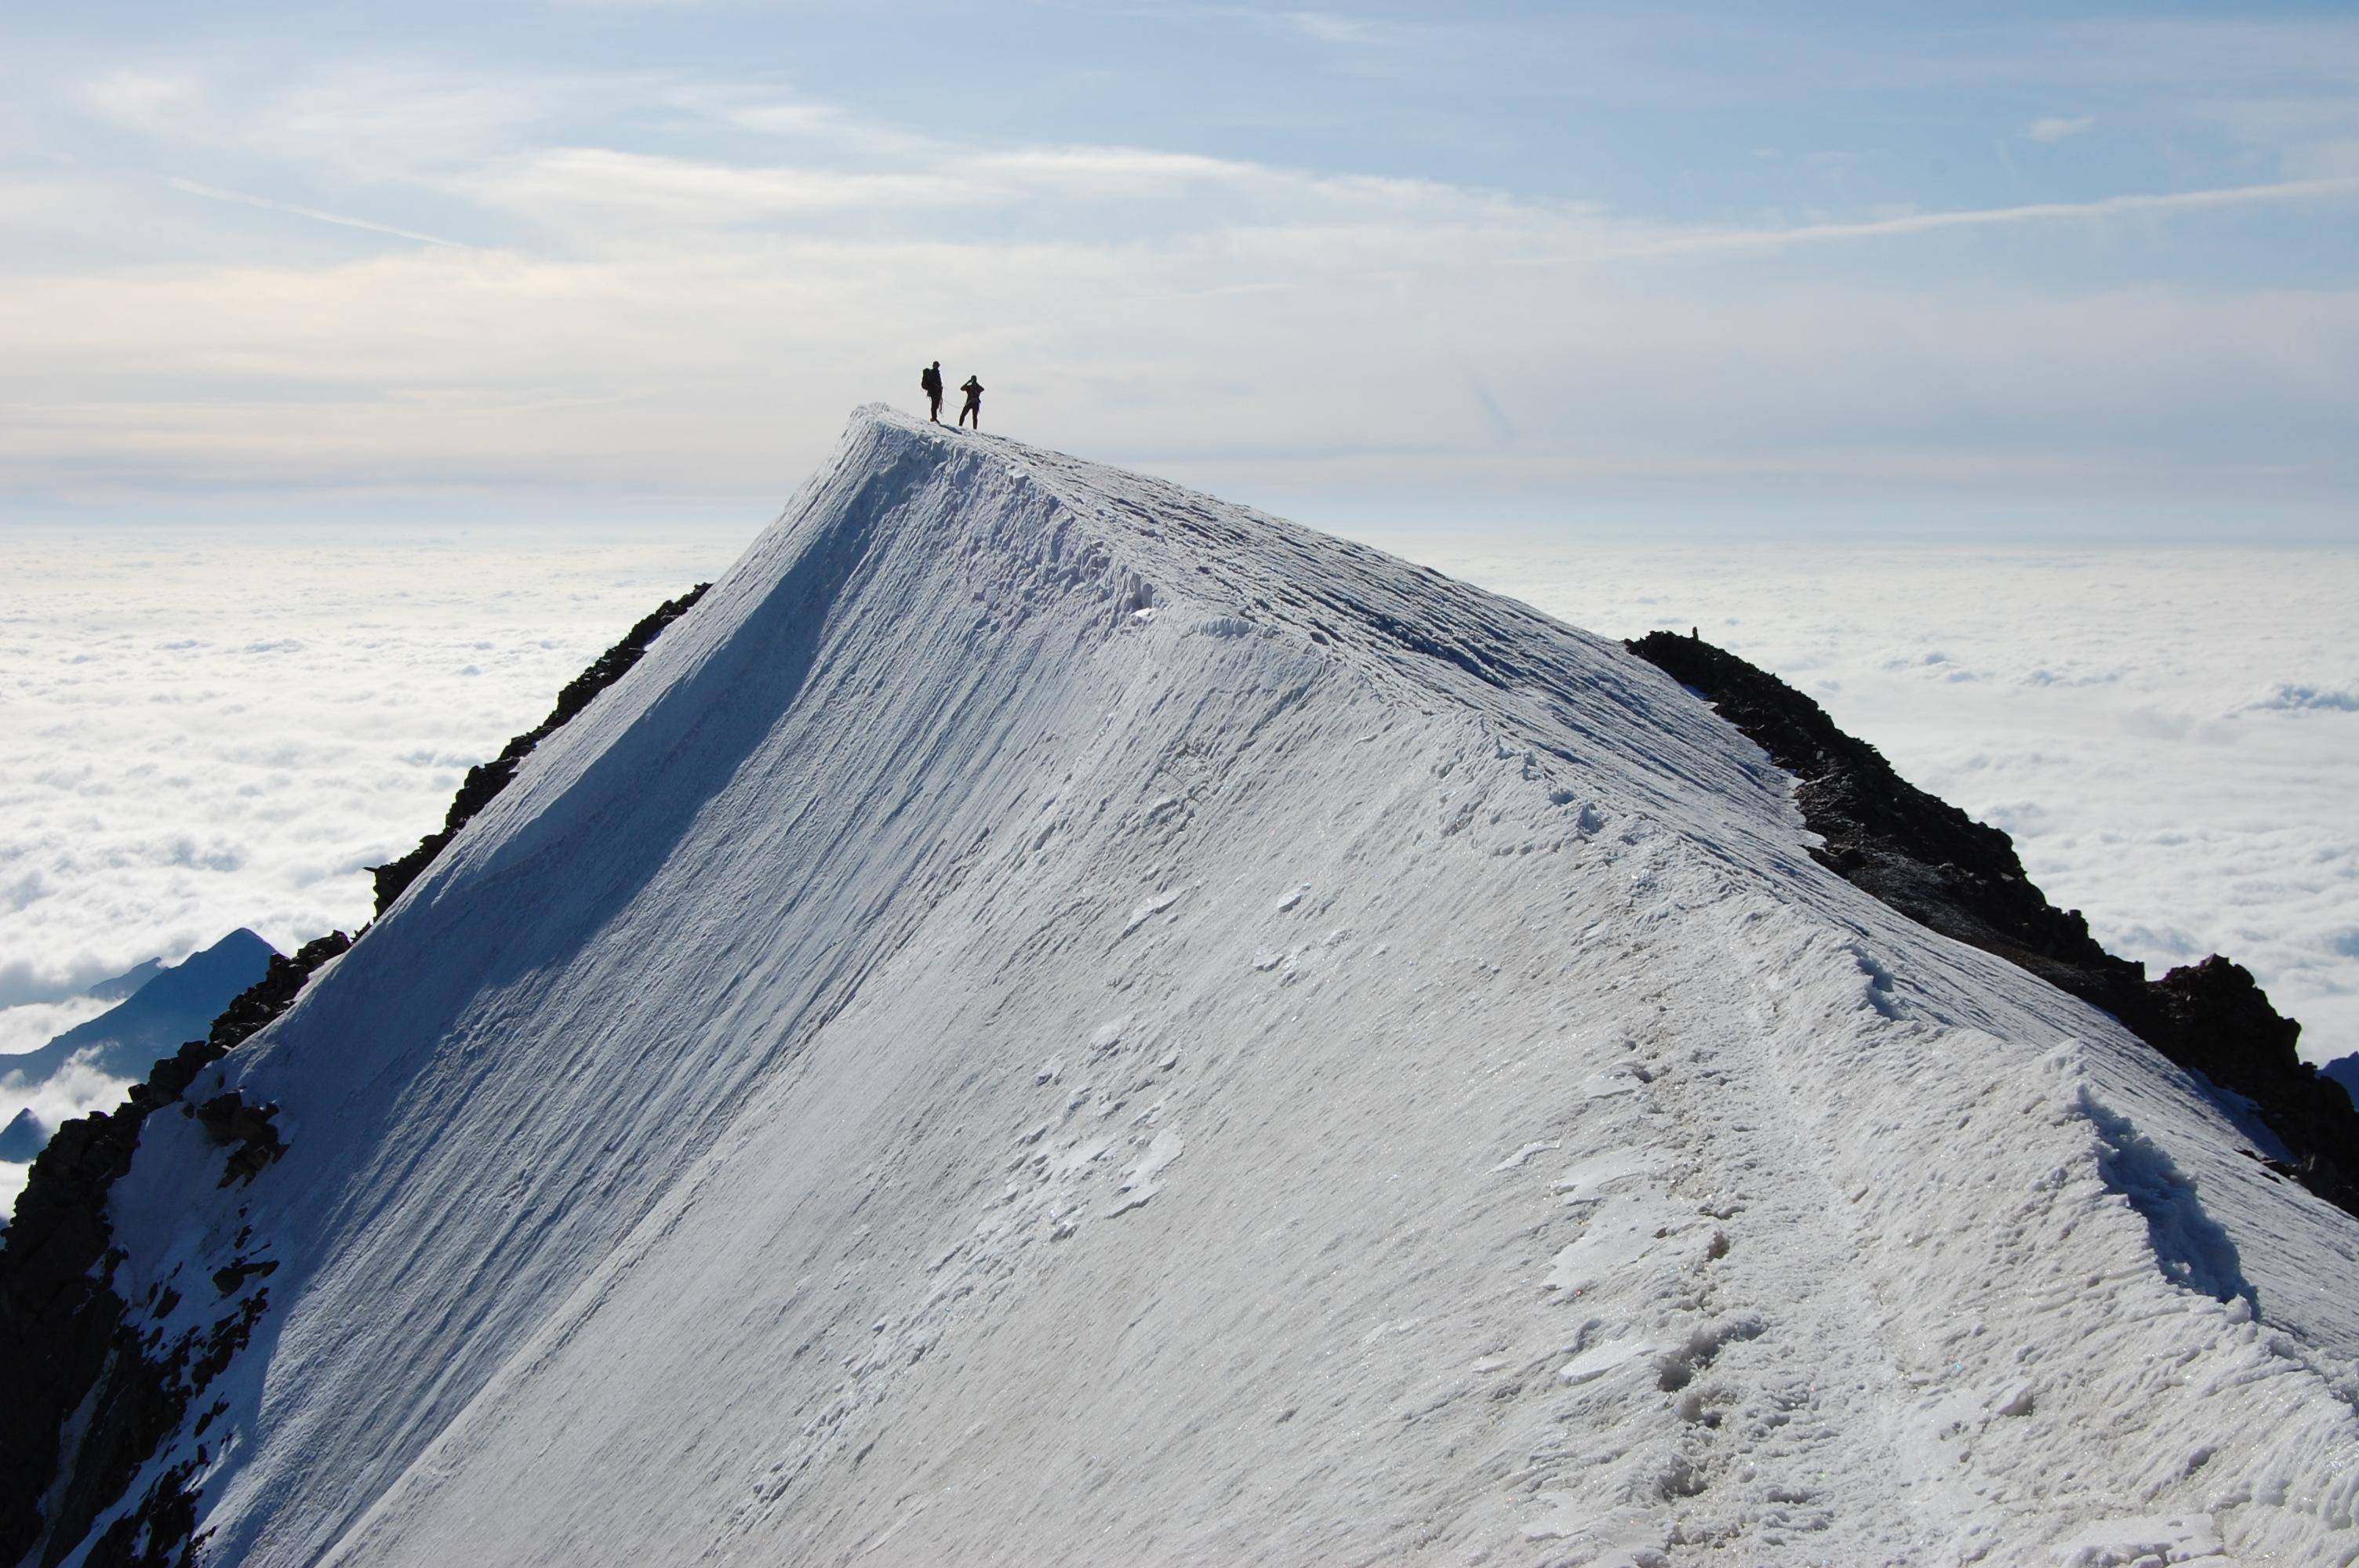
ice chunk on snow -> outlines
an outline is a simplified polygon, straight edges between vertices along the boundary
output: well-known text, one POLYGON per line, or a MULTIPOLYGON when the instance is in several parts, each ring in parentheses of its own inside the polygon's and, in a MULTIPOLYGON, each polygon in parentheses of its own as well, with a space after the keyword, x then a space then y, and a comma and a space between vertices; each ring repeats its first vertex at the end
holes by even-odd
POLYGON ((1580 1294, 1601 1279, 1639 1267, 1650 1257, 1680 1248, 1701 1226, 1697 1217, 1652 1194, 1607 1198, 1585 1226, 1581 1237, 1556 1253, 1547 1281, 1548 1290, 1568 1295, 1580 1294))
POLYGON ((1650 1364, 1664 1347, 1655 1342, 1639 1338, 1627 1338, 1595 1346, 1577 1355, 1558 1371, 1559 1379, 1568 1386, 1577 1386, 1593 1381, 1623 1368, 1636 1364, 1650 1364))
POLYGON ((1660 1174, 1665 1167, 1665 1158, 1657 1152, 1642 1149, 1617 1149, 1595 1155, 1569 1166, 1552 1183, 1556 1191, 1577 1195, 1597 1193, 1633 1177, 1660 1174))
POLYGON ((1490 1168, 1496 1173, 1521 1167, 1535 1154, 1557 1149, 1560 1146, 1559 1141, 1527 1142, 1490 1168))
POLYGON ((1178 900, 1180 893, 1176 891, 1162 895, 1134 907, 1122 929, 1122 935, 1131 935, 1148 920, 1171 907, 1178 900))
POLYGON ((1116 1201, 1103 1211, 1103 1217, 1110 1218, 1145 1206, 1163 1189, 1156 1178, 1164 1168, 1180 1157, 1184 1149, 1184 1141, 1176 1129, 1158 1131, 1142 1157, 1130 1168, 1120 1184, 1116 1201))
POLYGON ((2169 1515, 2154 1515, 2113 1520, 2074 1532, 2056 1548, 2058 1568, 2142 1568, 2146 1564, 2179 1564, 2217 1558, 2226 1568, 2224 1548, 2214 1520, 2207 1512, 2169 1515))
POLYGON ((1176 1129, 1167 1129, 1158 1132, 1145 1154, 1128 1172, 1121 1185, 1123 1191, 1129 1192, 1149 1185, 1157 1175, 1184 1152, 1184 1141, 1176 1129))

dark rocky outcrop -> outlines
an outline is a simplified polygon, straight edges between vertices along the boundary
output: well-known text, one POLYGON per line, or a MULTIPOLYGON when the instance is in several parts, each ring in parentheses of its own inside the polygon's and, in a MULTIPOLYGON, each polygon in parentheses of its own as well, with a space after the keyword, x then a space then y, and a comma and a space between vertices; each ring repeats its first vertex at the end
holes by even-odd
POLYGON ((215 1142, 234 1145, 219 1184, 225 1187, 238 1178, 248 1181, 285 1152, 285 1145, 272 1120, 279 1108, 275 1102, 258 1108, 247 1105, 239 1092, 232 1090, 194 1107, 195 1117, 215 1142))
POLYGON ((2359 1054, 2352 1054, 2336 1059, 2326 1064, 2320 1069, 2321 1076, 2342 1087, 2356 1105, 2359 1105, 2359 1054))
POLYGON ((1826 842, 1812 853, 1831 869, 1923 925, 2008 960, 2112 1014, 2169 1059, 2256 1103, 2260 1116, 2295 1155, 2294 1174, 2320 1196, 2359 1215, 2359 1113, 2340 1088, 2298 1057, 2299 1022, 2279 1016, 2246 969, 2217 955, 2149 980, 2142 964, 2113 956, 2094 940, 2079 911, 2056 909, 2026 876, 2008 836, 1905 782, 1873 747, 1842 731, 1814 702, 1777 677, 1696 637, 1656 631, 1626 645, 1698 693, 1798 779, 1797 798, 1808 827, 1826 842))
MULTIPOLYGON (((198 1075, 284 1011, 313 972, 351 945, 341 931, 308 944, 291 957, 271 954, 265 977, 234 1000, 202 1040, 187 1042, 130 1089, 122 1108, 63 1122, 33 1163, 0 1250, 0 1383, 9 1394, 0 1404, 0 1561, 17 1562, 46 1540, 43 1565, 70 1551, 121 1494, 158 1443, 176 1428, 194 1393, 221 1371, 265 1308, 266 1297, 257 1292, 210 1330, 168 1346, 136 1318, 113 1288, 117 1263, 105 1206, 112 1184, 129 1169, 146 1118, 181 1098, 198 1075), (59 1452, 70 1415, 87 1407, 87 1418, 73 1454, 59 1452), (45 1520, 41 1506, 64 1465, 69 1481, 45 1520)), ((92 1552, 92 1563, 179 1562, 193 1513, 185 1476, 165 1476, 92 1552)), ((283 1147, 266 1113, 221 1106, 225 1095, 206 1105, 241 1146, 230 1158, 234 1175, 256 1124, 272 1158, 283 1147)))
POLYGON ((561 690, 553 711, 533 729, 510 740, 495 760, 472 767, 458 790, 440 829, 423 838, 415 849, 393 861, 373 868, 376 913, 381 916, 471 818, 508 785, 521 762, 542 740, 580 713, 591 700, 634 666, 658 634, 695 605, 711 585, 704 583, 659 606, 561 690))
MULTIPOLYGON (((267 1290, 253 1287, 277 1269, 276 1260, 245 1255, 249 1237, 240 1233, 236 1256, 211 1272, 225 1316, 168 1342, 153 1323, 169 1315, 183 1297, 168 1285, 135 1312, 114 1290, 118 1261, 105 1212, 108 1189, 130 1166, 146 1117, 180 1099, 200 1073, 284 1012, 314 970, 352 943, 337 932, 287 957, 270 955, 266 974, 217 1015, 205 1039, 189 1042, 156 1065, 118 1109, 65 1122, 33 1164, 0 1252, 0 1563, 33 1558, 43 1568, 75 1549, 247 1341, 267 1307, 267 1290), (72 1453, 60 1453, 61 1438, 78 1411, 87 1412, 72 1453)), ((466 776, 441 829, 397 861, 374 870, 381 914, 451 837, 510 781, 523 757, 631 667, 658 635, 702 597, 702 584, 648 615, 563 689, 550 716, 466 776)), ((93 1542, 86 1562, 95 1568, 158 1568, 191 1560, 198 1499, 192 1482, 202 1464, 172 1467, 93 1542)), ((285 1150, 272 1105, 250 1106, 234 1091, 180 1108, 228 1150, 221 1184, 253 1180, 285 1150)), ((198 1434, 221 1412, 218 1405, 200 1418, 198 1434)))

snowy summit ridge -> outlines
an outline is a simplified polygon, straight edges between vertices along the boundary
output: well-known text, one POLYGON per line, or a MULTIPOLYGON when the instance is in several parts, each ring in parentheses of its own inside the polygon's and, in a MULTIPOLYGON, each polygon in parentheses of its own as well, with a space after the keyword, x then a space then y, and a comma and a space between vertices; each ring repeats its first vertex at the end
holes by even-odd
POLYGON ((110 1197, 114 1291, 154 1358, 243 1314, 245 1347, 175 1371, 189 1410, 114 1494, 91 1481, 103 1418, 71 1426, 35 1563, 123 1561, 193 1526, 198 1561, 227 1563, 1908 1563, 2353 1562, 2359 1554, 2359 1226, 2267 1170, 2268 1134, 2093 1008, 1910 922, 1812 861, 1785 773, 1666 676, 1610 643, 1385 556, 1141 477, 868 408, 772 529, 614 685, 557 731, 280 1020, 200 1075, 186 1101, 274 1107, 278 1157, 224 1186, 222 1137, 201 1118, 155 1113, 110 1197))

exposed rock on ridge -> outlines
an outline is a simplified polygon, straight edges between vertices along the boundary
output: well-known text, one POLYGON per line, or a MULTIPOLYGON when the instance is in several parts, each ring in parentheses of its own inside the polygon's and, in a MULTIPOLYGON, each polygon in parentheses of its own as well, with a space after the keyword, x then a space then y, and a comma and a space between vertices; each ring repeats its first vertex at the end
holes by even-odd
MULTIPOLYGON (((64 1123, 33 1167, 0 1256, 0 1343, 7 1346, 10 1410, 0 1420, 0 1560, 16 1561, 42 1543, 69 1548, 136 1478, 140 1464, 241 1346, 268 1303, 266 1290, 226 1301, 277 1265, 238 1257, 212 1276, 228 1313, 201 1342, 164 1346, 113 1289, 114 1261, 105 1209, 110 1187, 129 1168, 147 1115, 180 1098, 199 1073, 285 1012, 314 969, 349 948, 352 939, 337 932, 306 946, 291 958, 271 954, 265 977, 232 1000, 207 1034, 158 1062, 117 1110, 64 1123), (60 1454, 60 1435, 87 1399, 92 1414, 74 1454, 60 1454), (46 1497, 65 1462, 72 1480, 63 1498, 46 1497)), ((655 638, 695 603, 709 585, 701 584, 648 614, 561 690, 550 715, 467 775, 440 829, 399 860, 374 869, 380 914, 472 816, 507 785, 524 757, 636 664, 655 638)), ((183 1562, 196 1514, 186 1475, 168 1474, 93 1546, 91 1565, 183 1562)), ((227 1152, 219 1184, 249 1182, 285 1151, 271 1105, 249 1106, 234 1090, 188 1108, 227 1152)))
POLYGON ((2338 1562, 2359 1514, 2351 1222, 2237 1152, 2245 1134, 2181 1073, 2083 1002, 1920 925, 1810 860, 1785 773, 1659 669, 1600 639, 1381 557, 1141 476, 864 410, 840 449, 678 631, 541 748, 322 985, 182 1098, 284 1105, 285 1154, 248 1184, 215 1186, 227 1150, 194 1115, 152 1122, 111 1199, 117 1294, 174 1334, 268 1310, 88 1537, 114 1561, 194 1552, 216 1563, 949 1562, 1719 1561, 2128 1561, 2136 1555, 2338 1562))
POLYGON ((2278 1015, 2247 970, 2218 954, 2149 980, 2142 964, 2113 956, 2093 939, 2080 911, 2056 909, 2027 877, 2008 836, 1903 781, 1875 748, 1842 731, 1813 701, 1775 676, 1698 638, 1658 630, 1626 645, 1694 690, 1799 780, 1797 797, 1808 827, 1826 842, 1814 855, 1851 881, 1936 931, 2008 960, 2114 1015, 2162 1054, 2256 1102, 2261 1117, 2295 1155, 2294 1173, 2310 1191, 2359 1214, 2359 1115, 2341 1090, 2297 1054, 2299 1022, 2278 1015))
MULTIPOLYGON (((82 1539, 94 1519, 129 1487, 160 1436, 179 1423, 191 1399, 223 1368, 264 1308, 265 1295, 251 1296, 207 1333, 168 1346, 143 1328, 113 1286, 116 1260, 106 1208, 110 1187, 130 1166, 146 1118, 181 1098, 197 1076, 288 1009, 315 969, 349 948, 350 939, 339 931, 306 945, 291 957, 272 954, 264 978, 233 1000, 203 1040, 188 1042, 130 1089, 122 1108, 64 1122, 34 1162, 0 1251, 0 1375, 10 1393, 0 1417, 0 1560, 15 1562, 39 1549, 43 1568, 82 1539), (87 1412, 71 1455, 62 1453, 75 1412, 87 1412), (71 1479, 62 1496, 49 1496, 62 1465, 71 1479)), ((153 1487, 138 1508, 102 1538, 87 1560, 90 1564, 177 1562, 195 1512, 179 1478, 167 1475, 153 1487)), ((224 1141, 237 1141, 223 1182, 258 1171, 282 1147, 268 1118, 227 1096, 199 1108, 224 1141)))
POLYGON ((464 825, 511 782, 519 764, 543 739, 576 716, 597 695, 632 668, 660 633, 693 607, 711 585, 703 582, 678 598, 660 604, 560 691, 554 710, 536 727, 510 740, 495 759, 471 768, 453 799, 442 828, 423 838, 415 849, 393 861, 373 868, 376 914, 381 916, 464 825))

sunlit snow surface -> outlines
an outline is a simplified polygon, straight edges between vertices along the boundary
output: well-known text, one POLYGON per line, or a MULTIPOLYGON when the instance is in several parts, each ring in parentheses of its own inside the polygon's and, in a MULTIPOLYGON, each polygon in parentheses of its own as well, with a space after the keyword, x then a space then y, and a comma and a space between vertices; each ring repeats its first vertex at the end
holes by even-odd
POLYGON ((2082 908, 2108 948, 2161 968, 2223 951, 2254 969, 2278 1007, 2305 1023, 2305 1054, 2318 1061, 2359 1051, 2359 551, 2174 549, 1995 550, 1757 544, 1589 550, 1532 545, 1510 549, 1435 536, 1386 542, 1446 570, 1582 625, 1629 634, 1658 626, 1690 628, 1779 675, 1818 700, 1843 728, 1879 747, 1911 781, 2015 836, 2031 876, 2060 905, 2082 908))
POLYGON ((2151 1553, 2344 1564, 2359 1553, 2359 1228, 2243 1152, 2274 1146, 2097 1013, 1875 903, 1810 861, 1781 774, 1661 674, 1597 640, 1398 563, 1128 475, 873 416, 688 621, 566 730, 291 1013, 191 1087, 277 1101, 289 1152, 250 1188, 206 1197, 221 1156, 192 1121, 156 1117, 114 1200, 125 1293, 187 1284, 167 1333, 232 1310, 203 1281, 247 1226, 273 1303, 207 1437, 203 1519, 221 1561, 381 1563, 2128 1563, 2151 1553))
MULTIPOLYGON (((559 686, 659 600, 723 568, 752 535, 751 525, 589 529, 525 524, 474 529, 25 528, 0 535, 0 1053, 35 1048, 96 1007, 30 1008, 149 957, 177 957, 245 924, 282 946, 368 917, 366 864, 399 851, 437 823, 462 773, 545 713, 559 686)), ((2349 631, 2359 613, 2359 552, 1899 548, 1792 543, 1552 546, 1433 533, 1376 542, 1610 636, 1690 624, 1807 690, 1921 785, 2014 833, 2034 876, 2060 904, 2082 908, 2110 947, 2158 967, 2223 950, 2253 968, 2279 1006, 2302 1020, 2314 1060, 2359 1051, 2359 665, 2349 631)))

